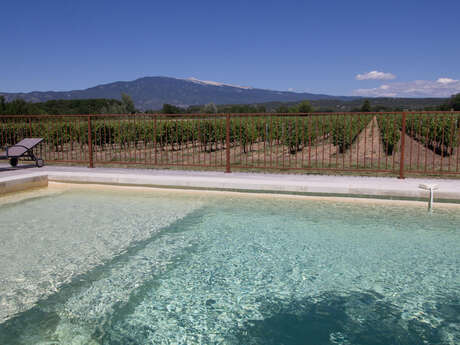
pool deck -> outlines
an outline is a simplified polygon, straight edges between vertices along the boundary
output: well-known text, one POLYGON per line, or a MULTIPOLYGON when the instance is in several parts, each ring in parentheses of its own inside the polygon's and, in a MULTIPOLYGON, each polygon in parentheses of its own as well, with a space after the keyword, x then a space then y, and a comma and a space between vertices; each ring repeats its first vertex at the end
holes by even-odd
POLYGON ((0 194, 35 187, 44 186, 51 182, 107 184, 169 188, 196 189, 206 189, 232 191, 244 191, 280 193, 316 195, 325 195, 404 199, 426 199, 429 193, 418 188, 419 184, 436 184, 440 187, 435 193, 435 200, 443 201, 460 202, 460 180, 450 179, 410 178, 402 180, 392 177, 335 176, 329 175, 247 173, 237 172, 233 173, 173 170, 145 169, 98 168, 51 166, 46 166, 42 168, 28 167, 20 167, 14 170, 5 164, 0 164, 0 194))

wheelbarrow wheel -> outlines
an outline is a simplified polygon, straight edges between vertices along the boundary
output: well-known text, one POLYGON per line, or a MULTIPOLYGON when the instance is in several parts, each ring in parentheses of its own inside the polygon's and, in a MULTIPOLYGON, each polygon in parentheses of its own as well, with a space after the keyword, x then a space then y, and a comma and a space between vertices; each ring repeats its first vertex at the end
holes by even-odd
POLYGON ((17 157, 14 157, 10 158, 10 164, 12 167, 16 167, 18 163, 18 159, 17 157))
POLYGON ((36 166, 40 168, 44 166, 44 162, 43 159, 39 158, 36 160, 36 166))

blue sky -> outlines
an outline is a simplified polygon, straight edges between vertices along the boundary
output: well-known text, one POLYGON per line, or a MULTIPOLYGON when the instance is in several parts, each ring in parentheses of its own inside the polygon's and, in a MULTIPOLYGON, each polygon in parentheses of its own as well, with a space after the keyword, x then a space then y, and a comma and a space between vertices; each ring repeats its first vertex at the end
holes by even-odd
POLYGON ((345 95, 443 96, 460 91, 460 1, 391 0, 381 1, 288 1, 135 1, 100 0, 86 1, 26 1, 4 1, 1 5, 2 19, 0 23, 2 46, 0 57, 0 91, 7 92, 81 89, 103 83, 158 75, 185 78, 190 77, 261 88, 345 95))

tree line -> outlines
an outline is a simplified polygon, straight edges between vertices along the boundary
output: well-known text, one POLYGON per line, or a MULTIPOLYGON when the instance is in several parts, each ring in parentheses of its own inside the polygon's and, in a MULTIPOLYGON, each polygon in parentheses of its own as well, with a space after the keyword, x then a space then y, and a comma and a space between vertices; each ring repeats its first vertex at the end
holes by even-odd
POLYGON ((130 114, 138 112, 130 96, 126 94, 121 94, 121 100, 111 99, 85 99, 63 100, 52 100, 44 102, 27 102, 22 99, 16 99, 7 103, 4 97, 0 95, 0 115, 55 115, 78 114, 130 114))
MULTIPOLYGON (((146 113, 157 113, 159 112, 165 114, 182 114, 205 113, 264 113, 268 112, 265 106, 256 104, 253 105, 249 104, 223 105, 216 105, 213 103, 208 103, 207 105, 201 106, 194 105, 186 107, 181 107, 169 104, 164 104, 161 110, 147 110, 146 113)), ((275 113, 309 113, 314 111, 314 110, 309 101, 305 101, 292 105, 281 105, 272 111, 275 113)))
MULTIPOLYGON (((438 106, 425 107, 424 110, 429 111, 449 111, 453 110, 456 111, 460 111, 460 93, 453 95, 442 104, 438 106)), ((370 100, 365 99, 360 108, 354 108, 351 112, 371 112, 394 111, 403 111, 407 109, 400 108, 394 109, 380 105, 372 106, 370 100)))
MULTIPOLYGON (((54 115, 77 114, 127 114, 142 113, 135 106, 133 101, 130 96, 126 94, 121 94, 121 100, 113 99, 86 99, 64 100, 52 100, 44 102, 27 102, 21 99, 16 99, 10 102, 6 102, 4 96, 0 96, 0 115, 32 115, 43 114, 54 115)), ((148 109, 144 113, 181 114, 206 113, 263 113, 267 112, 278 113, 306 113, 315 112, 315 110, 309 101, 304 101, 293 104, 285 103, 281 103, 276 106, 269 109, 263 104, 257 104, 217 105, 210 103, 202 106, 198 105, 194 105, 186 107, 181 107, 170 104, 164 104, 161 110, 148 109)), ((352 112, 371 112, 394 111, 402 111, 407 109, 386 107, 381 105, 372 105, 372 101, 368 100, 364 100, 361 106, 351 109, 352 112)), ((425 107, 425 110, 435 111, 437 110, 446 111, 453 110, 460 111, 460 93, 451 97, 439 106, 425 107)))

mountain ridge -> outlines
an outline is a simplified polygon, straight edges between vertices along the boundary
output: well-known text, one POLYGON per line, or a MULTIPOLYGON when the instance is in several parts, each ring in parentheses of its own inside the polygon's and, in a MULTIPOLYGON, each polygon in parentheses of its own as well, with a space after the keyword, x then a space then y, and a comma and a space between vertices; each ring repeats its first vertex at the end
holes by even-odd
POLYGON ((121 99, 121 94, 126 93, 132 98, 136 107, 141 110, 152 109, 160 109, 166 103, 184 107, 192 105, 200 105, 209 103, 222 104, 248 104, 268 102, 292 102, 306 100, 334 99, 343 101, 357 99, 361 97, 349 96, 334 96, 322 94, 304 93, 263 89, 249 87, 217 82, 201 80, 194 78, 183 79, 160 76, 151 76, 136 79, 132 81, 118 81, 94 86, 86 89, 65 91, 34 91, 26 93, 12 93, 0 92, 0 96, 4 96, 7 102, 20 98, 30 102, 44 102, 50 100, 61 100, 103 98, 121 99))

